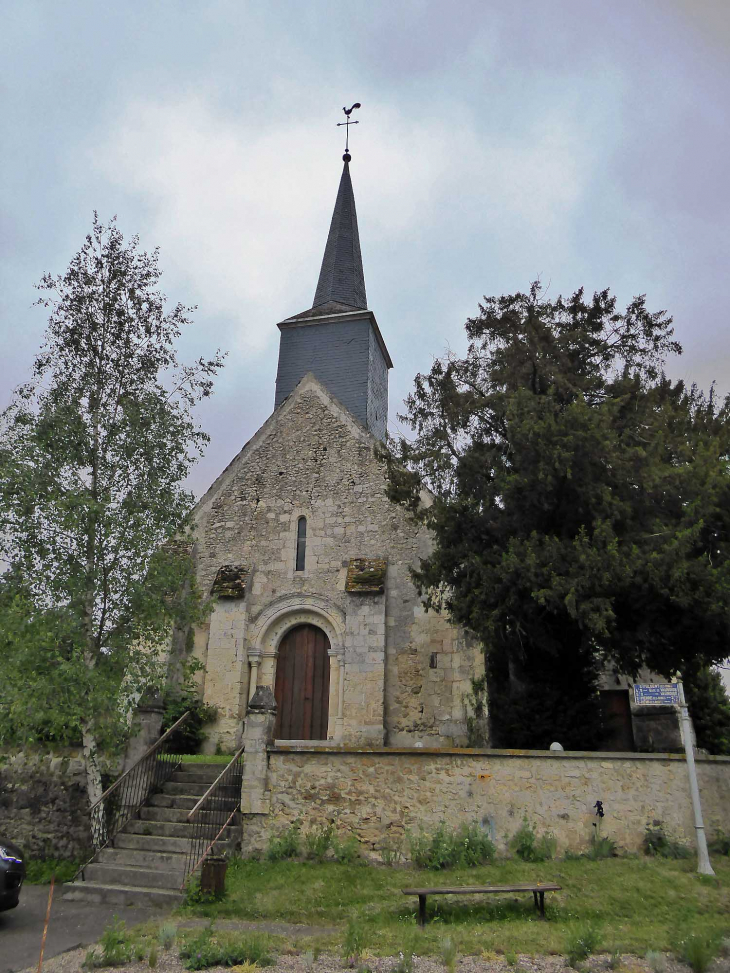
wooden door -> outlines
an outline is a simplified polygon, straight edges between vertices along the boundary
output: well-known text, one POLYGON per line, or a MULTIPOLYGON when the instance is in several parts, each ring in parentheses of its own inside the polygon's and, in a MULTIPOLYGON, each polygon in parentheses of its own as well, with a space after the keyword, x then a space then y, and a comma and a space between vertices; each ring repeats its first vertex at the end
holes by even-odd
POLYGON ((274 735, 276 739, 301 740, 327 740, 330 679, 329 640, 322 630, 312 625, 300 625, 290 630, 284 637, 279 646, 276 674, 275 695, 277 706, 277 716, 274 735))
POLYGON ((604 738, 600 749, 604 751, 623 752, 633 752, 635 748, 633 733, 629 690, 607 690, 600 692, 600 698, 601 712, 604 730, 604 738))

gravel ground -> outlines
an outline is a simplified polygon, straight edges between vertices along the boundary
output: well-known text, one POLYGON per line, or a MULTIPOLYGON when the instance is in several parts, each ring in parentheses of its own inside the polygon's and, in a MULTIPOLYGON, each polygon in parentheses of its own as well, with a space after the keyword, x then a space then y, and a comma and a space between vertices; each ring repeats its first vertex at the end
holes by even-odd
MULTIPOLYGON (((550 973, 559 973, 568 969, 564 956, 535 956, 519 955, 516 966, 511 966, 501 957, 462 956, 457 963, 456 973, 550 973)), ((267 973, 343 973, 343 964, 339 955, 323 953, 313 964, 303 954, 285 953, 277 956, 275 966, 267 968, 267 973)), ((53 958, 43 964, 45 973, 83 973, 82 965, 87 949, 77 949, 53 958)), ((186 973, 174 947, 168 952, 160 952, 154 973, 186 973)), ((653 973, 645 959, 624 955, 620 967, 616 967, 617 973, 653 973)), ((580 967, 586 973, 610 973, 610 957, 604 953, 589 957, 580 967)), ((361 963, 375 973, 391 973, 399 959, 390 957, 380 958, 366 956, 361 963)), ((436 957, 416 957, 413 966, 413 973, 445 973, 444 965, 436 957)), ((687 966, 667 956, 663 973, 688 973, 687 966)), ((116 969, 116 973, 151 973, 147 963, 135 963, 116 969)), ((730 973, 730 959, 717 959, 707 973, 730 973)), ((209 973, 235 973, 236 968, 213 967, 209 973)), ((36 968, 30 968, 26 973, 32 973, 36 968)))

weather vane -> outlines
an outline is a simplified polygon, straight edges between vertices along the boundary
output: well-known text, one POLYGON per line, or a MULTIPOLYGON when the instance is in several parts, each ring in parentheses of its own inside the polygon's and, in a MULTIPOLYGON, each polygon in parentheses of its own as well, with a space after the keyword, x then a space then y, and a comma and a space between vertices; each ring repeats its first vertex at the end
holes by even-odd
POLYGON ((358 120, 351 120, 350 116, 354 109, 359 109, 362 105, 359 103, 354 103, 349 109, 342 107, 346 117, 346 121, 343 123, 337 123, 337 127, 346 126, 346 141, 345 156, 343 157, 346 161, 350 161, 349 148, 349 129, 350 125, 359 124, 358 120))

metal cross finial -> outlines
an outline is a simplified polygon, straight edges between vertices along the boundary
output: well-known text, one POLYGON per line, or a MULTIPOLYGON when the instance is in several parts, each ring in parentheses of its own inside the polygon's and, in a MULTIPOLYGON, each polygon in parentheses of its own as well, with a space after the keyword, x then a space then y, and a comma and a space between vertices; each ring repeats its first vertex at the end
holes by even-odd
POLYGON ((343 107, 343 110, 346 116, 346 121, 343 123, 337 123, 337 127, 346 126, 346 142, 345 155, 343 158, 348 162, 350 158, 349 153, 349 126, 360 123, 356 120, 351 120, 350 116, 353 110, 361 107, 361 103, 354 103, 350 109, 343 107))

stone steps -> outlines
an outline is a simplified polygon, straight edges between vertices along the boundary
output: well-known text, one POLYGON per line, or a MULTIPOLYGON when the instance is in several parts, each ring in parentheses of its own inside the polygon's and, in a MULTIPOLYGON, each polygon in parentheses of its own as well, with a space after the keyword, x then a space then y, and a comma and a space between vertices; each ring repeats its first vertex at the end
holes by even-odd
MULTIPOLYGON (((147 902, 154 905, 175 907, 182 899, 181 887, 184 877, 195 825, 187 819, 190 812, 226 766, 221 764, 195 764, 177 771, 158 793, 151 795, 139 812, 139 817, 128 821, 122 832, 85 867, 79 880, 65 887, 64 898, 117 904, 147 902)), ((216 853, 233 852, 238 839, 238 827, 228 826, 215 848, 216 853)), ((210 841, 215 837, 219 815, 211 811, 200 811, 198 821, 209 825, 210 841)), ((235 787, 227 787, 217 809, 235 808, 239 797, 235 787)))

